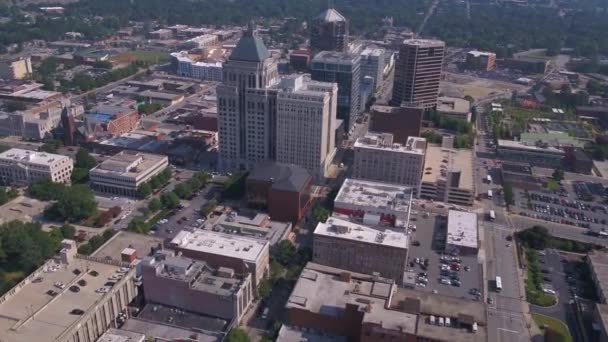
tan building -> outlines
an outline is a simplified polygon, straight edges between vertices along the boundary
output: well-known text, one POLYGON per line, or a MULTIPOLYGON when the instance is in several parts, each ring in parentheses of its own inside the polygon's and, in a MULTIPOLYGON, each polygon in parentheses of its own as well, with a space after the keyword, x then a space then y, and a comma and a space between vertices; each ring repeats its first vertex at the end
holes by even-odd
POLYGON ((451 254, 455 252, 460 255, 470 254, 477 255, 479 245, 477 221, 477 214, 469 212, 453 210, 449 210, 448 215, 447 229, 445 249, 447 253, 451 254))
POLYGON ((472 50, 467 53, 466 58, 466 64, 467 68, 474 70, 478 70, 487 71, 493 70, 496 66, 496 54, 491 52, 487 52, 472 50))
POLYGON ((437 112, 441 114, 446 117, 464 120, 470 123, 471 117, 471 106, 469 101, 465 99, 450 97, 439 97, 437 104, 437 112))
POLYGON ((475 195, 473 176, 473 152, 469 149, 457 149, 447 148, 437 145, 428 145, 427 150, 421 187, 420 197, 453 204, 472 206, 475 195))
POLYGON ((122 151, 99 164, 90 171, 90 185, 95 191, 124 196, 130 196, 134 197, 138 195, 138 188, 149 180, 163 171, 168 167, 168 157, 164 156, 132 151, 122 151))
POLYGON ((394 143, 392 134, 386 133, 369 133, 364 137, 360 138, 354 143, 355 156, 353 178, 385 182, 409 186, 414 188, 416 194, 420 195, 420 182, 425 161, 426 149, 426 139, 418 137, 409 137, 405 144, 394 143))
POLYGON ((28 56, 10 60, 4 60, 0 61, 0 78, 7 79, 23 79, 28 77, 32 75, 33 71, 31 62, 31 58, 28 56))
POLYGON ((439 84, 441 76, 445 45, 444 41, 421 39, 408 39, 402 43, 396 63, 392 99, 390 104, 394 106, 415 107, 427 109, 436 107, 439 90, 439 84))
POLYGON ((44 179, 50 179, 52 182, 70 184, 73 167, 73 161, 70 157, 55 154, 31 151, 13 148, 7 151, 0 153, 0 178, 4 184, 11 185, 26 185, 44 179))
POLYGON ((236 275, 241 276, 248 274, 252 274, 254 287, 268 274, 269 262, 269 242, 241 236, 237 236, 200 229, 197 229, 191 232, 183 230, 177 234, 171 242, 169 246, 176 251, 181 252, 183 256, 197 260, 204 261, 212 267, 217 268, 223 267, 233 269, 236 275))
POLYGON ((127 306, 137 296, 137 288, 134 282, 135 269, 129 268, 128 264, 76 255, 76 241, 64 240, 62 244, 61 263, 57 264, 53 259, 48 261, 0 298, 0 340, 5 342, 42 341, 77 342, 88 341, 95 341, 111 327, 115 327, 127 317, 129 313, 127 306), (108 282, 114 283, 109 287, 108 282))
POLYGON ((405 233, 388 230, 382 231, 331 216, 325 223, 319 222, 314 232, 313 253, 313 261, 319 264, 367 274, 378 274, 385 278, 391 279, 401 285, 407 260, 408 248, 408 237, 405 233))

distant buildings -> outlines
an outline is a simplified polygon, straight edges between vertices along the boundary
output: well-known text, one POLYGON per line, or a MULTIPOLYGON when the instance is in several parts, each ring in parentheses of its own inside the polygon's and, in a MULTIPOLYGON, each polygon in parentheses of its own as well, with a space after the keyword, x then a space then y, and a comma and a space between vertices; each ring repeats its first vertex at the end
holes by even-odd
POLYGON ((85 126, 88 133, 92 136, 117 135, 128 133, 135 129, 139 123, 140 116, 137 110, 128 107, 104 105, 101 105, 94 108, 90 111, 84 117, 85 126))
POLYGON ((31 61, 31 59, 28 55, 27 57, 22 57, 15 59, 10 59, 0 60, 0 78, 5 79, 24 79, 31 76, 33 72, 31 61))
POLYGON ((468 212, 453 210, 449 210, 448 215, 447 229, 445 249, 447 254, 456 253, 459 255, 476 255, 478 250, 478 237, 477 214, 468 212))
POLYGON ((373 78, 373 90, 375 90, 383 79, 385 64, 385 50, 380 48, 367 48, 361 52, 361 77, 362 79, 367 76, 373 78))
POLYGON ((506 58, 497 62, 501 67, 519 70, 526 73, 533 74, 545 74, 548 72, 550 64, 550 58, 539 58, 527 56, 516 56, 512 58, 506 58))
POLYGON ((565 153, 563 150, 550 146, 546 143, 530 144, 526 144, 517 141, 503 140, 499 140, 496 149, 501 159, 518 162, 525 162, 532 163, 535 165, 550 168, 555 168, 561 166, 565 153))
POLYGON ((424 112, 423 108, 416 108, 394 107, 376 104, 371 107, 371 117, 369 130, 373 132, 380 132, 393 134, 393 143, 406 144, 409 137, 420 137, 422 120, 424 112))
POLYGON ((24 81, 15 81, 2 84, 0 84, 0 99, 2 99, 29 104, 32 104, 55 101, 65 99, 61 92, 42 90, 43 84, 39 83, 24 81))
POLYGON ((314 232, 313 251, 313 262, 324 265, 367 274, 375 274, 396 281, 399 285, 403 280, 403 275, 406 268, 408 249, 408 236, 403 232, 394 232, 389 230, 381 231, 334 217, 330 217, 325 223, 319 222, 314 232))
POLYGON ((173 37, 173 32, 169 29, 159 29, 154 31, 148 32, 148 36, 150 39, 163 40, 169 39, 173 37))
POLYGON ((300 166, 270 162, 262 162, 255 167, 248 176, 246 185, 247 189, 247 200, 249 205, 253 207, 263 208, 267 208, 269 214, 273 219, 281 221, 296 222, 302 219, 306 211, 312 203, 311 190, 312 178, 308 172, 300 166))
POLYGON ((47 179, 53 182, 60 183, 69 184, 71 180, 71 176, 73 168, 73 161, 70 157, 55 154, 31 151, 13 148, 1 153, 0 154, 0 178, 5 185, 27 185, 40 180, 47 179))
POLYGON ((149 90, 145 90, 141 92, 140 91, 139 96, 144 98, 147 103, 154 103, 159 104, 165 106, 170 106, 178 103, 184 100, 185 96, 182 94, 159 91, 149 90))
POLYGON ((309 66, 311 58, 309 50, 305 50, 299 49, 301 50, 295 50, 290 52, 289 57, 289 63, 292 69, 299 72, 308 71, 309 66))
POLYGON ((416 39, 404 40, 400 50, 396 63, 392 99, 390 104, 394 106, 417 107, 428 109, 436 107, 442 68, 445 46, 444 42, 437 40, 416 39))
POLYGON ((464 120, 470 123, 471 117, 471 111, 470 109, 471 105, 469 101, 465 99, 450 97, 438 97, 437 107, 436 111, 446 117, 464 120))
POLYGON ((183 51, 171 53, 171 55, 174 60, 177 69, 176 71, 179 76, 194 78, 209 81, 216 81, 221 82, 223 70, 221 62, 199 62, 192 59, 187 52, 183 51))
POLYGON ((338 84, 337 118, 345 120, 345 126, 347 133, 353 126, 356 119, 361 111, 361 101, 360 85, 361 79, 360 62, 361 58, 359 55, 342 52, 323 51, 315 55, 311 63, 311 76, 313 80, 325 82, 334 82, 338 84))
POLYGON ((206 263, 179 256, 175 256, 168 252, 163 252, 147 258, 142 261, 142 276, 144 295, 147 303, 161 304, 204 315, 221 318, 239 324, 242 317, 253 301, 255 290, 252 284, 250 273, 241 277, 236 276, 234 270, 225 267, 213 268, 206 263))
POLYGON ((210 267, 217 268, 223 267, 233 269, 236 275, 241 277, 251 274, 253 279, 254 288, 257 288, 260 282, 269 272, 269 243, 261 240, 210 231, 206 230, 197 229, 191 232, 184 230, 180 231, 173 239, 169 246, 186 257, 206 262, 210 267))
POLYGON ((488 71, 493 70, 496 66, 496 54, 491 52, 485 52, 474 50, 470 50, 466 55, 466 59, 465 63, 467 68, 473 70, 477 70, 488 71))
POLYGON ((134 197, 138 196, 138 188, 149 180, 163 171, 168 165, 168 158, 165 156, 129 151, 123 151, 109 158, 98 165, 90 171, 90 187, 96 191, 122 196, 127 196, 134 197))
POLYGON ((19 136, 25 139, 40 140, 49 137, 54 129, 58 127, 61 121, 61 114, 64 107, 69 114, 74 116, 82 114, 84 111, 83 105, 69 105, 63 101, 50 101, 46 102, 37 103, 33 106, 22 111, 6 112, 0 113, 0 134, 8 136, 19 136))
POLYGON ((389 133, 369 133, 364 137, 360 138, 354 143, 355 159, 353 169, 353 178, 386 182, 410 186, 414 188, 416 195, 420 194, 421 179, 425 162, 426 148, 426 139, 417 137, 409 137, 405 144, 400 144, 393 142, 393 136, 389 133))
POLYGON ((329 8, 321 13, 311 21, 311 35, 310 42, 311 50, 315 53, 322 51, 346 51, 348 44, 348 36, 349 32, 348 21, 340 13, 330 6, 329 8))
POLYGON ((334 202, 334 215, 341 217, 348 217, 351 221, 380 229, 390 227, 396 231, 403 232, 407 229, 409 221, 411 208, 411 204, 413 192, 411 187, 402 186, 383 182, 378 182, 359 180, 347 178, 344 182, 337 195, 334 202))
POLYGON ((447 148, 436 145, 428 145, 426 155, 420 195, 421 197, 458 205, 464 205, 471 206, 474 200, 475 192, 473 176, 473 155, 470 149, 457 149, 447 148))

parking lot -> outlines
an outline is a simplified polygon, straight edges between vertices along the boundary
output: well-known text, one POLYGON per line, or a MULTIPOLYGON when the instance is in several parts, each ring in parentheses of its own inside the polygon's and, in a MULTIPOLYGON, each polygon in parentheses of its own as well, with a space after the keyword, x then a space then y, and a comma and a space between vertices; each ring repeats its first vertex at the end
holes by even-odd
POLYGON ((412 243, 408 259, 408 268, 418 274, 426 273, 426 283, 417 278, 417 290, 433 292, 454 297, 469 299, 478 299, 477 291, 481 290, 482 281, 480 271, 481 266, 478 262, 477 257, 473 255, 461 256, 443 254, 447 227, 447 219, 434 215, 424 219, 422 212, 412 216, 412 224, 416 225, 416 231, 412 233, 412 243), (416 257, 420 262, 416 264, 416 257))
POLYGON ((567 187, 562 191, 560 190, 555 193, 551 192, 521 191, 515 191, 515 203, 521 215, 552 222, 571 225, 594 230, 603 230, 608 222, 608 208, 603 204, 599 202, 585 202, 568 195, 568 193, 575 193, 568 191, 567 187))

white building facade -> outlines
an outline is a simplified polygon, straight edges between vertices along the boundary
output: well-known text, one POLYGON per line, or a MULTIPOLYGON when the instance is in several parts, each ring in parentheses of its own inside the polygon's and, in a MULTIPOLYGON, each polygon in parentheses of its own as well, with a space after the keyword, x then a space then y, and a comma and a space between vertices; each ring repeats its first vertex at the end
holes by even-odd
POLYGON ((3 184, 10 185, 26 185, 43 179, 47 179, 57 183, 70 183, 71 176, 73 168, 73 161, 70 157, 55 154, 38 152, 13 148, 0 154, 0 178, 3 184))

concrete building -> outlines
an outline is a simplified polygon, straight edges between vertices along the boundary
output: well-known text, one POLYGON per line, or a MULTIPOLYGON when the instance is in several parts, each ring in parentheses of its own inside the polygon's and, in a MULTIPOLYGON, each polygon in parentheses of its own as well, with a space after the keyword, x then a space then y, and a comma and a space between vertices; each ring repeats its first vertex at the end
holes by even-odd
POLYGON ((303 168, 292 164, 284 164, 269 162, 262 162, 256 166, 248 176, 246 184, 247 190, 247 201, 250 206, 258 208, 266 208, 269 214, 273 219, 281 221, 296 222, 302 219, 306 211, 312 203, 311 190, 312 178, 308 172, 303 168))
POLYGON ((515 69, 521 71, 525 73, 534 74, 546 74, 549 70, 550 65, 551 61, 550 58, 539 57, 521 56, 515 56, 512 58, 506 58, 498 61, 498 65, 505 68, 515 69))
POLYGON ((423 296, 419 292, 399 288, 390 280, 381 277, 346 271, 309 262, 302 272, 286 304, 288 326, 305 332, 323 332, 323 335, 343 337, 348 341, 373 342, 389 340, 393 341, 476 342, 487 341, 487 333, 485 329, 485 308, 481 303, 428 293, 423 296), (447 327, 429 323, 429 318, 432 314, 438 317, 451 317, 454 323, 447 327))
POLYGON ((392 134, 386 133, 368 133, 364 137, 357 139, 354 145, 355 154, 355 158, 353 170, 353 178, 379 181, 404 185, 413 187, 416 195, 420 194, 421 179, 425 162, 426 150, 426 139, 418 137, 409 137, 405 145, 394 143, 392 134))
POLYGON ((0 154, 0 178, 3 184, 8 185, 27 185, 43 179, 48 179, 53 182, 60 183, 69 184, 71 180, 71 176, 73 168, 73 161, 70 157, 55 154, 31 151, 13 148, 1 153, 0 154))
POLYGON ((173 32, 169 29, 159 29, 154 31, 148 32, 149 39, 165 40, 169 39, 173 37, 173 32))
POLYGON ((28 55, 27 57, 22 57, 15 59, 10 59, 0 60, 0 78, 5 79, 24 79, 30 77, 33 73, 31 59, 28 55))
POLYGON ((549 146, 547 143, 539 143, 527 144, 517 141, 503 140, 499 140, 496 148, 498 156, 501 159, 517 162, 523 162, 532 163, 536 166, 551 168, 560 167, 565 156, 564 150, 549 146))
POLYGON ((305 168, 318 181, 324 180, 335 154, 335 143, 336 115, 338 95, 338 86, 334 83, 329 83, 313 81, 302 75, 292 75, 281 79, 280 83, 276 87, 280 89, 277 94, 276 109, 276 159, 278 163, 295 164, 305 168))
POLYGON ((155 103, 160 104, 164 106, 171 106, 176 104, 184 100, 185 96, 182 94, 173 93, 161 91, 146 90, 139 93, 139 96, 144 97, 147 103, 155 103))
POLYGON ((467 51, 465 64, 468 69, 475 70, 488 71, 493 70, 496 66, 496 54, 491 52, 485 52, 474 50, 472 50, 468 52, 467 51))
POLYGON ((217 46, 219 43, 217 35, 211 34, 204 34, 189 39, 179 45, 180 48, 191 49, 202 49, 217 46))
POLYGON ((117 327, 129 314, 128 305, 137 295, 134 277, 135 269, 131 269, 128 264, 77 255, 76 242, 71 240, 63 240, 60 255, 61 262, 57 263, 53 260, 49 260, 0 298, 0 338, 3 342, 48 341, 76 342, 81 341, 95 341, 111 327, 117 327))
POLYGON ((416 39, 410 39, 403 42, 396 62, 391 105, 395 106, 416 107, 427 109, 435 108, 437 104, 437 99, 439 91, 439 84, 441 76, 445 45, 443 41, 436 40, 416 39))
POLYGON ((191 312, 224 319, 238 325, 243 315, 253 301, 255 290, 252 285, 250 273, 238 278, 233 269, 222 267, 216 269, 211 267, 206 263, 179 256, 175 256, 168 252, 159 253, 152 257, 148 257, 142 261, 142 278, 144 294, 146 302, 165 305, 191 312))
POLYGON ((168 167, 168 158, 164 156, 125 150, 105 160, 90 171, 90 185, 92 189, 99 192, 123 196, 137 197, 139 187, 164 170, 168 167))
POLYGON ((357 54, 353 54, 344 52, 322 51, 315 55, 311 63, 311 75, 313 80, 324 82, 338 83, 337 117, 344 120, 347 133, 352 128, 361 110, 361 98, 360 87, 361 77, 360 65, 361 57, 357 54))
POLYGON ((110 328, 95 342, 145 342, 146 335, 138 333, 120 329, 110 328))
POLYGON ((0 84, 0 99, 2 99, 29 104, 45 103, 49 103, 53 101, 59 101, 65 98, 62 92, 42 90, 43 84, 25 80, 23 81, 16 81, 0 84))
POLYGON ((254 286, 255 288, 268 273, 269 263, 269 242, 249 238, 205 230, 197 229, 191 232, 184 230, 180 231, 170 243, 170 247, 178 252, 182 252, 183 256, 197 260, 204 261, 210 266, 214 268, 224 267, 233 269, 238 276, 243 276, 247 274, 252 274, 254 286))
POLYGON ((471 150, 467 149, 453 149, 435 145, 428 145, 426 155, 421 187, 420 197, 453 204, 471 206, 474 200, 475 194, 473 175, 473 155, 471 150))
POLYGON ((589 267, 590 273, 596 289, 597 293, 597 297, 601 304, 608 304, 608 254, 604 252, 599 251, 595 251, 588 254, 586 260, 589 267))
POLYGON ((408 237, 404 232, 397 232, 389 230, 382 231, 335 217, 331 217, 325 223, 319 222, 315 228, 313 242, 313 262, 332 267, 368 274, 378 274, 382 277, 395 280, 398 284, 402 283, 404 271, 407 267, 408 237))
POLYGON ((393 227, 400 231, 404 230, 408 227, 411 207, 411 203, 413 191, 411 187, 402 186, 388 183, 357 180, 346 178, 334 201, 334 215, 338 214, 347 216, 352 221, 370 226, 379 227, 393 227))
POLYGON ((448 254, 455 252, 461 255, 470 254, 476 255, 478 250, 478 238, 477 215, 476 213, 466 212, 454 210, 449 210, 448 214, 447 231, 445 249, 448 254))
POLYGON ((68 101, 51 101, 39 103, 25 110, 13 112, 0 112, 0 134, 8 136, 19 136, 29 140, 41 140, 51 136, 53 130, 58 127, 61 121, 61 115, 63 108, 71 115, 75 116, 83 113, 84 109, 82 105, 70 105, 68 101))
POLYGON ((239 212, 236 211, 231 208, 225 208, 221 213, 215 212, 213 216, 208 218, 201 229, 210 230, 215 232, 231 234, 263 241, 269 243, 271 247, 283 240, 289 238, 292 230, 292 223, 288 221, 279 221, 276 217, 272 217, 264 213, 250 211, 245 209, 239 212))
POLYGON ((276 131, 275 120, 268 106, 274 106, 274 103, 268 103, 268 95, 266 89, 278 81, 277 63, 272 59, 262 40, 251 25, 238 42, 223 68, 223 83, 217 87, 218 107, 218 120, 219 158, 220 170, 232 170, 242 168, 253 168, 258 161, 275 159, 275 145, 276 131), (252 107, 254 101, 260 103, 257 107, 252 107))
POLYGON ((421 127, 424 110, 420 108, 413 108, 395 107, 375 104, 371 108, 371 117, 369 130, 373 132, 380 132, 393 134, 393 143, 406 144, 409 137, 420 137, 421 127))
POLYGON ((346 51, 348 44, 349 24, 345 17, 343 16, 331 6, 313 19, 311 23, 311 33, 310 44, 311 50, 315 53, 322 51, 346 51))
POLYGON ((179 76, 188 77, 208 81, 213 81, 222 82, 223 67, 221 62, 202 62, 193 60, 185 50, 180 52, 170 53, 176 65, 176 71, 179 76))
POLYGON ((471 106, 469 101, 465 99, 450 97, 438 97, 437 107, 436 111, 446 117, 463 120, 470 122, 471 118, 471 106))
POLYGON ((385 67, 385 56, 386 50, 379 48, 370 48, 368 47, 361 52, 361 77, 362 79, 367 76, 373 78, 373 90, 375 90, 383 80, 384 71, 385 67))

